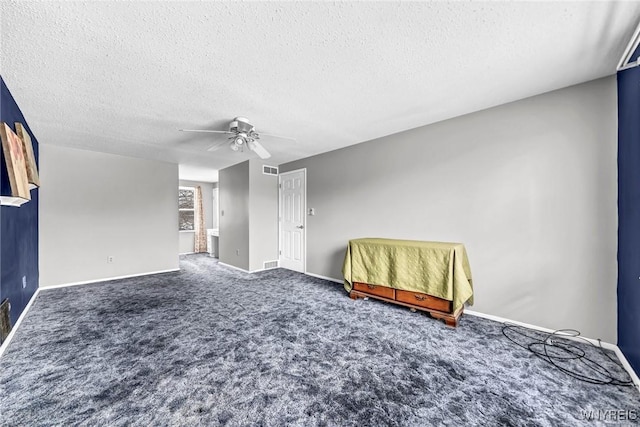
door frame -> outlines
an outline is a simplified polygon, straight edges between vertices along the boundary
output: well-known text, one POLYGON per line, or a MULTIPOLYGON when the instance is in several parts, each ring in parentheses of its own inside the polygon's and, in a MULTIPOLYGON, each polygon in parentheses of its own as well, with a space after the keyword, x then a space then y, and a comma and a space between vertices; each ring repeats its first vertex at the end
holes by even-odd
POLYGON ((278 174, 278 257, 279 267, 281 264, 282 238, 282 177, 294 173, 303 172, 304 188, 303 207, 302 217, 303 221, 303 235, 304 243, 302 249, 302 259, 303 269, 302 273, 306 274, 307 270, 306 268, 307 242, 307 168, 301 168, 295 170, 284 172, 278 174))

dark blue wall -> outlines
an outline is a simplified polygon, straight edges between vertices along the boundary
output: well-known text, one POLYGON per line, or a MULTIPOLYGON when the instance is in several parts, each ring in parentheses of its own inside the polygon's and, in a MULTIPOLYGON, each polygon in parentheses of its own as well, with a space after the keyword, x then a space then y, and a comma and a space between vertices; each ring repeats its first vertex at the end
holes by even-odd
MULTIPOLYGON (((34 188, 31 192, 31 201, 24 204, 20 207, 14 207, 4 206, 0 207, 0 301, 8 298, 11 304, 11 320, 14 325, 37 288, 39 281, 38 258, 38 190, 34 188), (23 289, 23 277, 26 277, 26 287, 23 289)), ((14 122, 20 122, 25 126, 32 138, 36 159, 38 163, 38 143, 27 122, 1 76, 0 77, 0 121, 6 122, 15 132, 14 122)), ((4 157, 0 162, 0 190, 4 196, 10 194, 8 177, 4 157)))
POLYGON ((619 218, 618 241, 618 345, 636 372, 640 373, 640 66, 617 73, 618 91, 618 210, 619 218))

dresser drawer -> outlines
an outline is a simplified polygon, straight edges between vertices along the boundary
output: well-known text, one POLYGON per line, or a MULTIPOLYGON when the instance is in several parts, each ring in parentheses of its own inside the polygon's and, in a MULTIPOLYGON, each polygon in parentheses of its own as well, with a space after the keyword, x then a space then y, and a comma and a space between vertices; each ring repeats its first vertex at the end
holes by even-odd
POLYGON ((422 293, 402 290, 395 290, 396 297, 394 298, 398 301, 440 311, 450 313, 452 308, 452 302, 450 301, 439 298, 422 293))
POLYGON ((358 291, 365 292, 369 294, 375 295, 386 298, 394 299, 395 295, 395 289, 383 286, 374 285, 363 283, 357 282, 353 282, 353 288, 358 291))

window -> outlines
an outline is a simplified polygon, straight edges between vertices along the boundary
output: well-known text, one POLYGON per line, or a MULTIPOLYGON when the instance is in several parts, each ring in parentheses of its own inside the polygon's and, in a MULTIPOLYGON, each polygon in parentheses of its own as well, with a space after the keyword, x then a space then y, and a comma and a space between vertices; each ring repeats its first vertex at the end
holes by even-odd
POLYGON ((179 231, 194 231, 195 227, 195 189, 191 187, 179 187, 178 196, 179 220, 179 231))

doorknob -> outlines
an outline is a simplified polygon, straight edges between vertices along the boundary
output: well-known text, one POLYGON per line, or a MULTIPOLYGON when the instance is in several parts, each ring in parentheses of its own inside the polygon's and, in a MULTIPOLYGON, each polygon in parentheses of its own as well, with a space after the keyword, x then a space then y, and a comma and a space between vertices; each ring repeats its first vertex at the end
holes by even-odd
POLYGON ((305 227, 302 225, 300 225, 295 228, 302 229, 305 227))

